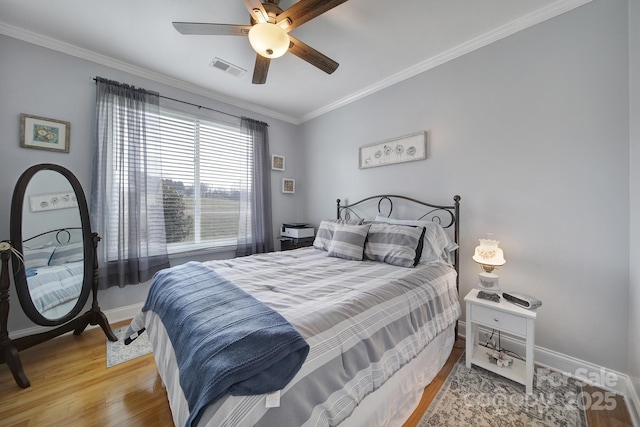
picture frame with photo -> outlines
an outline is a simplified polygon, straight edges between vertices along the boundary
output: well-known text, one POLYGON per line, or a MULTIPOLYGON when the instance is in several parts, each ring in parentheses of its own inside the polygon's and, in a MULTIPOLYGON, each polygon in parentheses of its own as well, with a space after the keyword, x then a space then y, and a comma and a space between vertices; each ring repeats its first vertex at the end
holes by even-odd
POLYGON ((282 183, 282 192, 285 193, 295 193, 295 180, 290 178, 283 178, 282 183))
POLYGON ((20 146, 24 148, 30 148, 68 153, 70 149, 70 122, 60 120, 25 114, 20 114, 20 146))

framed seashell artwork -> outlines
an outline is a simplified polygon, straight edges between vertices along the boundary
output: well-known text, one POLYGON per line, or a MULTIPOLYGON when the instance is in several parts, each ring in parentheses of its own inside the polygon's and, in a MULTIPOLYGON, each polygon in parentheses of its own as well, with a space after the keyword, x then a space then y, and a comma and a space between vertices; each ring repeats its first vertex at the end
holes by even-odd
POLYGON ((290 178, 283 178, 282 183, 282 192, 285 193, 295 193, 295 180, 290 178))
POLYGON ((412 161, 426 159, 427 155, 427 139, 425 130, 424 131, 363 146, 359 148, 359 168, 362 169, 412 161))

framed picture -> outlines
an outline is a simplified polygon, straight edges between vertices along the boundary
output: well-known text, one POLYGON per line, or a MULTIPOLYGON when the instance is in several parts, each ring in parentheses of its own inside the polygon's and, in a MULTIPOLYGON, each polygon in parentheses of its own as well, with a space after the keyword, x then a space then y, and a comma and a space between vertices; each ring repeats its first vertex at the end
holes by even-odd
POLYGON ((293 179, 287 178, 283 178, 282 183, 282 192, 285 193, 295 193, 295 180, 293 179))
POLYGON ((70 122, 35 116, 24 114, 20 114, 21 125, 20 132, 20 147, 48 150, 68 153, 70 148, 70 122))
POLYGON ((273 156, 272 154, 272 170, 284 171, 285 169, 285 157, 281 155, 274 154, 273 156))
POLYGON ((427 143, 426 132, 420 132, 363 146, 359 148, 359 168, 361 169, 425 159, 427 152, 427 143))

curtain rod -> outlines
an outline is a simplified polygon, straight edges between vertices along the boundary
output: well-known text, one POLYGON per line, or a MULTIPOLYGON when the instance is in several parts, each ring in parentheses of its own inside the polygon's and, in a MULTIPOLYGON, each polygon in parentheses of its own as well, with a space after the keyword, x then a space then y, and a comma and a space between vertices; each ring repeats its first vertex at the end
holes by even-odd
POLYGON ((192 106, 196 107, 199 109, 204 109, 212 111, 230 116, 238 118, 242 118, 243 117, 239 116, 233 114, 218 110, 208 107, 181 100, 161 95, 157 95, 161 98, 162 98, 178 102, 192 106))
MULTIPOLYGON (((162 98, 178 102, 192 106, 196 107, 199 109, 204 109, 212 111, 230 116, 242 119, 243 117, 208 107, 177 99, 161 95, 158 93, 156 94, 161 98, 162 98)), ((122 85, 121 83, 106 79, 102 78, 94 77, 92 81, 98 82, 98 78, 111 83, 122 85)))

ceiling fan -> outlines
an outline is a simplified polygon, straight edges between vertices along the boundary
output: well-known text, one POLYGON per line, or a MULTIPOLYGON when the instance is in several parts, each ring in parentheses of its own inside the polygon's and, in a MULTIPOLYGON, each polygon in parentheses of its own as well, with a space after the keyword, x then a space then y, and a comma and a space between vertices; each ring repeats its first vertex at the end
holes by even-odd
POLYGON ((242 0, 251 17, 251 25, 242 25, 207 23, 181 22, 173 22, 173 26, 183 35, 225 35, 248 36, 251 46, 257 52, 252 84, 265 84, 271 59, 279 57, 288 51, 329 74, 333 73, 338 67, 338 63, 287 33, 310 20, 343 3, 348 0, 300 0, 284 11, 278 6, 280 0, 267 0, 263 3, 259 0, 242 0))

